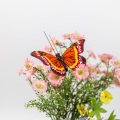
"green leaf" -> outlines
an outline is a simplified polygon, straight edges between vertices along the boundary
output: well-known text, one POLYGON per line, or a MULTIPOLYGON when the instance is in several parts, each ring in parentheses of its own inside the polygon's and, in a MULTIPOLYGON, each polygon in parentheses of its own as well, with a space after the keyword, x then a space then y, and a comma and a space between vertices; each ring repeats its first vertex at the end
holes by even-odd
POLYGON ((96 98, 92 98, 91 101, 91 105, 90 105, 93 110, 94 108, 94 107, 96 104, 96 98))
POLYGON ((96 105, 96 108, 100 108, 103 104, 100 100, 96 105))
POLYGON ((98 108, 97 110, 101 113, 106 113, 107 111, 106 110, 102 108, 98 108))
POLYGON ((96 103, 96 98, 92 98, 91 101, 94 106, 96 103))
POLYGON ((99 111, 95 111, 95 114, 98 119, 101 119, 101 116, 99 111))
POLYGON ((88 115, 90 116, 94 116, 95 115, 95 111, 90 111, 92 112, 88 115))
POLYGON ((110 115, 111 116, 107 119, 110 120, 114 120, 116 116, 117 115, 112 115, 114 114, 114 110, 110 115))

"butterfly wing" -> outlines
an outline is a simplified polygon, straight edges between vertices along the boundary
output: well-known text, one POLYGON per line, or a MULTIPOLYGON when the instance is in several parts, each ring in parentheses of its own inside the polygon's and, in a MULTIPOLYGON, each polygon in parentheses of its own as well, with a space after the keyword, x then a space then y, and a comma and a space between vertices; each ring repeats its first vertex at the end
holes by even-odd
POLYGON ((60 63, 62 62, 58 60, 58 58, 51 54, 43 52, 44 51, 35 51, 31 53, 31 55, 41 60, 45 65, 49 66, 50 65, 51 70, 55 73, 60 75, 64 75, 62 76, 66 75, 66 71, 62 63, 60 63))
POLYGON ((79 55, 84 51, 84 47, 83 47, 85 40, 83 39, 81 40, 80 40, 71 45, 63 54, 62 57, 66 65, 73 70, 74 70, 81 64, 86 64, 86 60, 83 56, 79 55))

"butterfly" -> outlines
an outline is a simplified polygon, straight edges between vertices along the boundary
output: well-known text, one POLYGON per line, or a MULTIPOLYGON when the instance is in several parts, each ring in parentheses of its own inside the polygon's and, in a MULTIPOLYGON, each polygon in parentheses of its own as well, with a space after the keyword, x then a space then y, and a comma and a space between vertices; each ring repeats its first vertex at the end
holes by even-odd
POLYGON ((55 73, 59 75, 65 76, 67 71, 68 71, 68 67, 73 70, 77 70, 75 69, 78 68, 80 64, 86 64, 86 60, 83 56, 79 55, 84 51, 84 46, 83 48, 85 40, 83 38, 82 40, 78 40, 78 41, 74 43, 68 48, 66 50, 62 55, 61 57, 60 53, 57 53, 55 56, 51 54, 41 51, 34 51, 30 54, 33 56, 37 58, 43 62, 46 66, 50 66, 51 70, 55 73))

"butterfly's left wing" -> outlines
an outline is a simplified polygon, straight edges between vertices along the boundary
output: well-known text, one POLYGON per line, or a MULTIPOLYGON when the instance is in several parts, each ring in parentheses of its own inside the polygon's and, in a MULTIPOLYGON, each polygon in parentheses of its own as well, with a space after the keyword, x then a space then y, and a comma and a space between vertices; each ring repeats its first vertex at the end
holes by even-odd
POLYGON ((84 51, 84 44, 85 40, 83 39, 81 40, 79 40, 73 44, 63 53, 62 57, 66 65, 73 70, 74 70, 81 64, 86 64, 86 60, 83 56, 79 55, 84 51))
POLYGON ((34 51, 30 54, 33 56, 41 60, 45 65, 50 66, 51 70, 55 73, 60 75, 64 75, 62 76, 66 75, 66 71, 62 63, 60 63, 62 62, 58 60, 58 58, 51 54, 41 51, 34 51))

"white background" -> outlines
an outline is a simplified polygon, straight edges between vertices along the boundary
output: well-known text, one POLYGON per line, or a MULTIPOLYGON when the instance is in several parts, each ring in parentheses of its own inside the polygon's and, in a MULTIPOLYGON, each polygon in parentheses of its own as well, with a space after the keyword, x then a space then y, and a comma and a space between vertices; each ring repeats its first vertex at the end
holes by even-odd
MULTIPOLYGON (((57 36, 58 40, 62 40, 62 34, 67 33, 75 32, 76 31, 81 33, 86 36, 85 49, 84 55, 86 58, 88 48, 91 48, 96 54, 109 53, 115 56, 120 59, 120 0, 0 0, 0 61, 0 120, 51 120, 46 117, 44 113, 40 113, 35 109, 25 109, 23 104, 32 99, 35 99, 36 97, 33 91, 27 82, 25 76, 18 76, 17 69, 21 68, 25 59, 28 57, 33 59, 35 63, 39 63, 36 59, 30 56, 30 53, 35 50, 41 50, 44 45, 48 44, 48 43, 43 33, 45 31, 53 36, 57 36)), ((103 117, 107 118, 112 111, 115 110, 115 113, 120 120, 120 88, 115 87, 109 91, 113 94, 113 99, 109 105, 104 106, 108 111, 108 113, 104 114, 103 117)))

